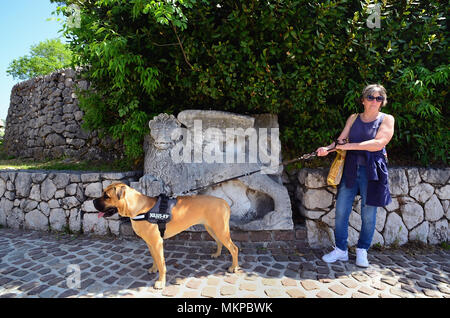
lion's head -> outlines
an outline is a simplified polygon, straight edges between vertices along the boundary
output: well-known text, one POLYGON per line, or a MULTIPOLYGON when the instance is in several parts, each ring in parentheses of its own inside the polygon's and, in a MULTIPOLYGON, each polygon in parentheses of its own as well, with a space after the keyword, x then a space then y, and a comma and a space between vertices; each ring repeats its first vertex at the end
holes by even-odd
POLYGON ((172 138, 175 130, 181 127, 180 123, 173 115, 169 115, 163 112, 149 121, 150 134, 153 140, 154 147, 160 150, 165 150, 173 147, 176 141, 172 138))

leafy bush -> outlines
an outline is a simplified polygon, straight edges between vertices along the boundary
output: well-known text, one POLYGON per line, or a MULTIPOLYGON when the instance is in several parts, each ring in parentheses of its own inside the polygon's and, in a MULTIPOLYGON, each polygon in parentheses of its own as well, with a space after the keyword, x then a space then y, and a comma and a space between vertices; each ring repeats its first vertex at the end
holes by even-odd
MULTIPOLYGON (((177 113, 186 108, 223 110, 246 114, 270 112, 278 114, 285 157, 311 151, 331 141, 340 131, 350 113, 363 110, 357 101, 363 86, 378 82, 387 88, 389 102, 384 110, 396 117, 396 132, 388 150, 394 156, 419 159, 424 163, 448 163, 448 108, 444 106, 448 95, 448 32, 446 27, 447 5, 439 1, 378 1, 381 9, 381 27, 369 28, 366 22, 372 17, 366 9, 372 1, 361 2, 350 0, 320 1, 198 1, 102 0, 81 2, 66 0, 65 5, 76 3, 81 11, 81 27, 64 27, 76 57, 75 63, 88 66, 85 73, 96 89, 82 95, 80 106, 86 111, 85 123, 92 128, 102 128, 115 138, 123 140, 129 158, 141 157, 143 136, 148 133, 147 121, 159 112, 177 113)), ((60 7, 58 11, 67 14, 65 7, 60 7)))

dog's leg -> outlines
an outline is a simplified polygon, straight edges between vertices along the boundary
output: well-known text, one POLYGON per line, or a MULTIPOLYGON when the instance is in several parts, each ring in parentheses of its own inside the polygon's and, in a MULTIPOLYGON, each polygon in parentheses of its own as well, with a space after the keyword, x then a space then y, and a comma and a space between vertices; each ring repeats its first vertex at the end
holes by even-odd
POLYGON ((222 247, 223 245, 219 239, 216 236, 213 231, 209 226, 205 225, 205 228, 207 231, 216 242, 217 244, 217 248, 216 253, 211 254, 211 257, 214 258, 218 258, 221 254, 222 247))
POLYGON ((156 272, 156 270, 160 273, 157 281, 155 282, 154 289, 162 289, 165 287, 166 279, 166 267, 164 257, 163 243, 163 239, 159 236, 159 232, 158 235, 151 236, 144 239, 148 246, 153 258, 153 266, 149 270, 149 272, 156 272))
POLYGON ((153 263, 151 268, 148 269, 148 272, 151 273, 156 273, 158 270, 155 259, 155 253, 152 248, 150 244, 147 244, 148 247, 151 255, 153 259, 153 263))
POLYGON ((232 256, 232 263, 231 267, 229 267, 228 271, 232 273, 236 272, 238 268, 238 247, 232 242, 230 237, 228 233, 228 237, 224 237, 221 241, 230 252, 232 256))
POLYGON ((165 287, 166 279, 166 268, 164 256, 163 243, 163 239, 159 237, 159 238, 155 244, 156 245, 152 245, 154 250, 154 262, 156 262, 156 265, 159 273, 159 277, 157 281, 155 283, 155 289, 162 289, 165 287))
POLYGON ((238 248, 232 241, 230 235, 229 227, 224 224, 226 223, 218 222, 213 224, 209 224, 211 230, 215 235, 220 242, 228 249, 232 256, 232 266, 227 270, 230 272, 236 272, 238 268, 238 248))

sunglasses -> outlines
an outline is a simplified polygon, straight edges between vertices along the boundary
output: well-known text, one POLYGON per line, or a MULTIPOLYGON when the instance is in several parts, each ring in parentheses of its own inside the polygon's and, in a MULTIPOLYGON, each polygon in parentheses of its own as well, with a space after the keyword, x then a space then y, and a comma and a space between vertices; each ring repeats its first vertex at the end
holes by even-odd
POLYGON ((379 102, 383 102, 384 101, 384 97, 383 96, 379 96, 375 97, 373 95, 369 95, 365 98, 369 101, 377 100, 375 101, 379 102))

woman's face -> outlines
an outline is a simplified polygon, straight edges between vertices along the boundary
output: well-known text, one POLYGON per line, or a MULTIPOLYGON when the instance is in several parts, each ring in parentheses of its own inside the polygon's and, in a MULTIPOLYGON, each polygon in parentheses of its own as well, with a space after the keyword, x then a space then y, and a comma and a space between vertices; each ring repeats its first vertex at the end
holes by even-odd
POLYGON ((363 100, 364 109, 368 111, 373 110, 380 110, 384 100, 384 97, 379 94, 381 93, 377 92, 371 92, 373 93, 367 95, 363 100))

